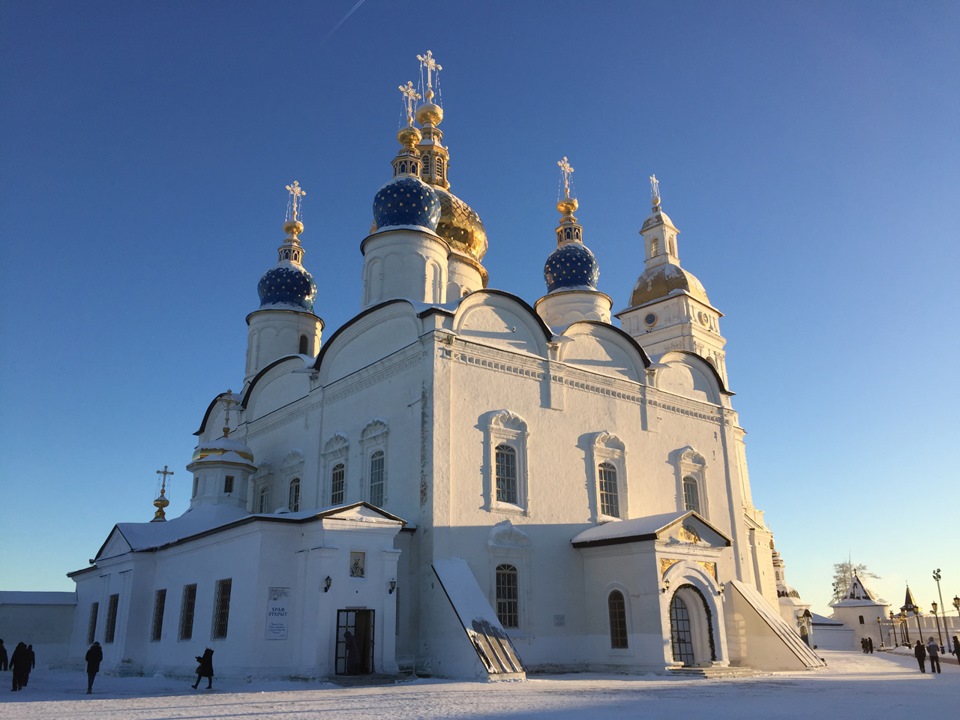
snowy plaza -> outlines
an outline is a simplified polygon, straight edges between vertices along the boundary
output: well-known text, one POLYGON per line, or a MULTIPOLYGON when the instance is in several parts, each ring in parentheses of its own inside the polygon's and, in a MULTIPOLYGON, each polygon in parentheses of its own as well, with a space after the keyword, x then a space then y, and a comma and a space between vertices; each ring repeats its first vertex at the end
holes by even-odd
POLYGON ((664 718, 700 712, 723 718, 757 719, 866 717, 899 718, 955 710, 960 684, 960 671, 952 657, 945 659, 942 675, 921 674, 912 656, 906 654, 842 652, 822 652, 828 664, 824 670, 711 679, 689 679, 680 677, 579 674, 531 677, 521 682, 462 682, 421 678, 395 684, 347 687, 288 682, 248 683, 215 680, 213 692, 193 691, 186 677, 121 678, 110 676, 98 677, 92 697, 84 695, 85 673, 36 670, 28 688, 13 696, 9 691, 0 694, 0 717, 11 720, 52 720, 94 718, 101 720, 168 720, 188 718, 258 718, 262 720, 292 720, 324 716, 340 718, 375 719, 504 717, 519 720, 538 718, 565 719, 664 718))

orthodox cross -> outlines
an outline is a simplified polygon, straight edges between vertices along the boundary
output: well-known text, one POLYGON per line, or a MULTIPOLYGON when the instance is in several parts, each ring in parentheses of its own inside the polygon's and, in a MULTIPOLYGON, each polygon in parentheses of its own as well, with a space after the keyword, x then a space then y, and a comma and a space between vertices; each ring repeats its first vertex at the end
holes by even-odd
POLYGON ((570 198, 570 177, 574 171, 574 168, 570 165, 566 156, 565 156, 557 163, 562 172, 564 189, 566 198, 570 198))
POLYGON ((405 98, 404 103, 406 107, 407 120, 408 124, 412 126, 413 122, 413 103, 417 100, 421 99, 421 95, 414 89, 412 81, 408 81, 406 85, 402 85, 398 88, 405 98))
POLYGON ((439 72, 443 67, 437 63, 432 55, 432 51, 428 50, 425 55, 416 55, 417 59, 420 61, 422 67, 425 67, 427 71, 427 89, 432 91, 432 74, 434 71, 439 72))
POLYGON ((302 199, 306 194, 299 185, 299 181, 294 181, 292 185, 286 185, 285 188, 290 194, 290 215, 289 219, 294 222, 298 222, 298 216, 302 207, 302 199))
POLYGON ((163 469, 156 471, 157 474, 162 476, 162 480, 161 495, 165 493, 165 486, 166 480, 168 476, 172 476, 174 473, 173 471, 169 471, 166 464, 163 469))
MULTIPOLYGON (((221 398, 226 408, 226 412, 223 431, 225 438, 228 438, 230 433, 229 422, 230 412, 232 405, 236 404, 236 401, 233 397, 232 390, 228 389, 227 393, 221 398)), ((296 185, 295 181, 294 185, 296 185)))
POLYGON ((651 175, 649 179, 650 179, 652 199, 655 206, 660 204, 660 197, 659 182, 655 175, 651 175))

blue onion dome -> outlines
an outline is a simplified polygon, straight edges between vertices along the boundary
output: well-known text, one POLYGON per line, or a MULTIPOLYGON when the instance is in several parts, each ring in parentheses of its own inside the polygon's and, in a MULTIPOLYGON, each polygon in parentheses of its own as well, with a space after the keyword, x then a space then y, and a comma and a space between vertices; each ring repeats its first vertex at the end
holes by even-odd
POLYGON ((400 226, 420 226, 436 232, 441 210, 440 201, 434 189, 414 175, 399 175, 385 185, 376 193, 373 204, 374 225, 376 230, 400 226))
POLYGON ((299 311, 312 312, 317 293, 317 287, 312 275, 300 264, 304 252, 299 242, 299 234, 303 229, 303 224, 298 221, 291 221, 284 224, 284 229, 287 234, 283 245, 278 249, 279 257, 277 265, 264 274, 257 285, 261 309, 272 307, 299 311))
POLYGON ((544 277, 548 292, 552 292, 556 290, 583 289, 596 290, 599 277, 599 265, 593 253, 580 242, 569 242, 558 247, 548 258, 544 267, 544 277))

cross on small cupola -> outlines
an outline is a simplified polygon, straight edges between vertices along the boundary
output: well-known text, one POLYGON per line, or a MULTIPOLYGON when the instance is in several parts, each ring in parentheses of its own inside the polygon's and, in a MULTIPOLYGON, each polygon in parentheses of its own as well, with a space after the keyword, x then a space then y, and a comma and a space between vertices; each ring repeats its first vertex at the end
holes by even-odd
POLYGON ((300 187, 299 182, 295 180, 291 185, 286 185, 285 188, 290 195, 285 221, 296 223, 300 221, 300 216, 302 212, 302 199, 306 194, 304 190, 300 187))
POLYGON ((432 51, 428 50, 425 54, 416 56, 421 63, 421 67, 426 70, 426 85, 427 89, 425 94, 428 102, 430 102, 434 96, 432 78, 434 72, 438 73, 442 69, 442 65, 438 64, 432 54, 432 51))
POLYGON ((157 475, 161 476, 161 485, 159 494, 153 504, 156 508, 155 516, 151 522, 162 522, 166 520, 165 515, 165 508, 169 506, 169 500, 165 497, 166 483, 167 476, 172 476, 175 472, 167 470, 169 466, 165 465, 162 470, 156 470, 157 475))
POLYGON ((649 179, 650 181, 652 205, 654 210, 660 209, 659 208, 661 201, 659 182, 655 175, 651 175, 649 179))
POLYGON ((223 431, 224 439, 229 438, 230 430, 230 411, 233 405, 238 404, 234 397, 232 391, 228 389, 227 393, 221 397, 221 401, 225 404, 225 417, 223 431))
POLYGON ((413 112, 414 102, 422 97, 416 90, 413 85, 412 81, 408 81, 406 85, 402 85, 398 88, 404 97, 404 104, 406 113, 407 125, 413 126, 413 112))

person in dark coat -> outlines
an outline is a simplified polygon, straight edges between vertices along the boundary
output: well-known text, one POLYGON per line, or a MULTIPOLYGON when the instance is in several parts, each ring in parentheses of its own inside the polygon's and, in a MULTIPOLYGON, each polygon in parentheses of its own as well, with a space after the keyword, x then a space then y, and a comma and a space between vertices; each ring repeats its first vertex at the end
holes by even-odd
POLYGON ((26 647, 27 657, 27 662, 24 668, 24 671, 22 679, 22 687, 26 687, 28 683, 30 673, 35 667, 35 654, 33 650, 32 643, 26 647))
POLYGON ((952 636, 953 649, 953 653, 957 658, 960 664, 960 639, 957 635, 952 636))
POLYGON ((28 673, 29 657, 25 643, 20 642, 14 650, 10 658, 10 668, 12 672, 12 691, 18 691, 24 686, 23 677, 28 673))
POLYGON ((91 694, 94 680, 99 670, 103 657, 102 649, 99 642, 94 642, 88 650, 85 656, 88 681, 87 694, 91 694))
POLYGON ((921 640, 918 639, 914 648, 914 654, 920 668, 921 672, 925 673, 926 657, 927 652, 921 640))
POLYGON ((939 657, 939 646, 932 636, 930 637, 927 646, 927 652, 930 661, 931 673, 941 673, 941 669, 939 657))
POLYGON ((213 667, 212 662, 212 658, 214 651, 207 647, 204 652, 203 656, 195 656, 199 664, 196 670, 197 676, 197 681, 192 687, 196 690, 202 678, 206 677, 208 681, 207 689, 212 689, 213 667))
POLYGON ((7 651, 3 643, 3 639, 0 639, 0 671, 7 671, 9 667, 7 651))

